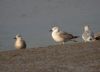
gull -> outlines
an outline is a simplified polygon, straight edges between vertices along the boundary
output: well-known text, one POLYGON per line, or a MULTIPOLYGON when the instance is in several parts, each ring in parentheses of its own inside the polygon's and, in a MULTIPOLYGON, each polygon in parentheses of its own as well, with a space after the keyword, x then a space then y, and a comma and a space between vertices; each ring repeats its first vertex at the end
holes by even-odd
POLYGON ((17 34, 15 38, 14 37, 15 41, 15 48, 18 49, 25 49, 26 47, 26 42, 25 41, 20 34, 17 34))
POLYGON ((54 41, 58 42, 62 42, 63 44, 68 41, 72 41, 76 42, 76 41, 72 39, 78 38, 78 36, 73 36, 73 35, 66 32, 61 31, 59 27, 57 26, 56 26, 54 27, 49 31, 53 32, 51 33, 52 37, 54 40, 54 41))
POLYGON ((88 25, 84 26, 84 31, 82 35, 83 40, 86 42, 91 42, 95 40, 94 37, 94 33, 93 33, 88 25))

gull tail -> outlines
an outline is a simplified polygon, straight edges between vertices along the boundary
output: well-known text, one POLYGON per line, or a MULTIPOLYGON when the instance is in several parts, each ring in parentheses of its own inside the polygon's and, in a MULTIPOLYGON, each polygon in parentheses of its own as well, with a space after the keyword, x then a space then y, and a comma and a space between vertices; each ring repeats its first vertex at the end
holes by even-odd
POLYGON ((79 36, 73 36, 73 38, 79 38, 79 36))

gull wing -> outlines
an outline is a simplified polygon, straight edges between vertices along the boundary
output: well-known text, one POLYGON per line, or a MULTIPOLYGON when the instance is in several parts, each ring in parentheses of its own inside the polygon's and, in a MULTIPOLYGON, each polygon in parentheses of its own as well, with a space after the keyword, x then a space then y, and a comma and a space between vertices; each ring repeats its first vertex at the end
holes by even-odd
POLYGON ((66 32, 60 32, 60 36, 63 38, 68 39, 72 39, 73 37, 73 35, 66 32))
POLYGON ((22 40, 23 47, 21 48, 26 48, 26 44, 25 40, 22 40))

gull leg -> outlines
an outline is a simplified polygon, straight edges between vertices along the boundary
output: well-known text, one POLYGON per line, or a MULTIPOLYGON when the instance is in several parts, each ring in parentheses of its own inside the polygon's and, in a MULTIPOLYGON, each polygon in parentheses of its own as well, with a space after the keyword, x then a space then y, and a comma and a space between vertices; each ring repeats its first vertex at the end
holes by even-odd
POLYGON ((62 42, 63 46, 65 43, 66 42, 62 42))

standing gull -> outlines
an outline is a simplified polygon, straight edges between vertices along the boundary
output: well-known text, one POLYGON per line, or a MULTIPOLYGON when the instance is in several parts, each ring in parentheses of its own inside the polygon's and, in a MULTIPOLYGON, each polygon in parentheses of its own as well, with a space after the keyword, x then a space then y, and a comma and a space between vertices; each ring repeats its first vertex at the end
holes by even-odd
POLYGON ((78 38, 78 36, 73 36, 73 35, 66 32, 61 31, 59 28, 59 27, 56 26, 54 27, 49 31, 52 31, 52 37, 54 40, 54 41, 58 42, 62 42, 63 44, 68 41, 76 41, 72 39, 78 38))
POLYGON ((15 48, 18 49, 25 49, 26 48, 26 44, 25 40, 20 36, 22 35, 17 34, 15 38, 13 39, 17 40, 15 42, 15 48))
POLYGON ((94 34, 91 30, 87 24, 85 27, 84 25, 84 31, 82 35, 83 40, 86 42, 90 42, 96 40, 94 38, 94 34))

